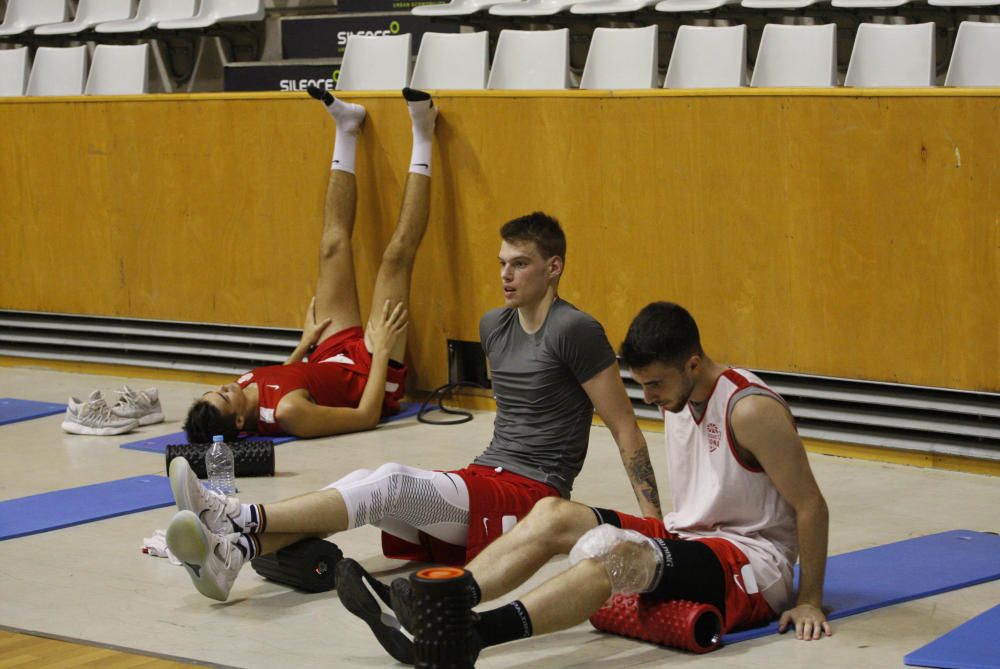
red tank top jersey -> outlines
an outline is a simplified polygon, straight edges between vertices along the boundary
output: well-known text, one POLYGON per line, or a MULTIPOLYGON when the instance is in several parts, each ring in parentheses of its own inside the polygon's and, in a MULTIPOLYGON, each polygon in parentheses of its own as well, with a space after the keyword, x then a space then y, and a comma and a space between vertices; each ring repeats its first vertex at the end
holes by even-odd
POLYGON ((796 520, 793 508, 781 497, 765 471, 740 461, 729 423, 729 414, 734 403, 747 394, 765 394, 784 404, 783 399, 754 374, 744 369, 727 369, 718 379, 699 417, 694 414, 690 405, 678 413, 665 414, 665 431, 668 465, 672 486, 673 510, 663 518, 667 530, 686 539, 714 538, 728 540, 745 554, 752 568, 744 574, 747 593, 760 592, 775 611, 784 610, 792 595, 792 568, 797 559, 798 547, 796 520))
MULTIPOLYGON (((257 431, 260 435, 273 436, 284 434, 277 420, 276 410, 281 399, 288 393, 298 389, 305 389, 316 404, 328 407, 357 407, 367 382, 372 358, 364 346, 362 328, 356 327, 334 334, 322 341, 310 357, 310 361, 256 368, 236 380, 243 389, 253 383, 257 383, 259 403, 257 431)), ((406 367, 388 369, 385 397, 382 414, 387 415, 399 411, 399 400, 403 396, 406 367)))

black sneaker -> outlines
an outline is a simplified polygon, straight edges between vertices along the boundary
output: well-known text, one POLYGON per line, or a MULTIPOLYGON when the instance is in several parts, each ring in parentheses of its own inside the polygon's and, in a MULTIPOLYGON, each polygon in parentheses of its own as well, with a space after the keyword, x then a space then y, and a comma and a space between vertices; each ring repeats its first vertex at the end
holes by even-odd
POLYGON ((345 558, 338 565, 336 569, 337 592, 341 601, 349 611, 363 620, 370 628, 378 641, 393 658, 402 663, 410 665, 414 665, 414 649, 412 639, 403 631, 399 621, 392 614, 383 612, 379 601, 386 589, 385 585, 375 579, 353 559, 345 558))
POLYGON ((390 604, 398 620, 404 629, 411 634, 414 634, 415 626, 414 599, 412 586, 408 578, 399 577, 393 580, 390 586, 390 604))

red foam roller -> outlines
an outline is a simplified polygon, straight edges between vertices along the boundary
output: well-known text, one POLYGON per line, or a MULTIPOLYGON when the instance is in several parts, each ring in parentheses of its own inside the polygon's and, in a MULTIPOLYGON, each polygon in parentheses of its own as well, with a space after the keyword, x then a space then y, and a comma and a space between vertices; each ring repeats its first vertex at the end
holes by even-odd
POLYGON ((712 605, 682 600, 665 601, 636 595, 617 595, 590 618, 590 622, 598 630, 697 653, 706 653, 715 649, 720 645, 722 634, 722 617, 718 609, 712 605))

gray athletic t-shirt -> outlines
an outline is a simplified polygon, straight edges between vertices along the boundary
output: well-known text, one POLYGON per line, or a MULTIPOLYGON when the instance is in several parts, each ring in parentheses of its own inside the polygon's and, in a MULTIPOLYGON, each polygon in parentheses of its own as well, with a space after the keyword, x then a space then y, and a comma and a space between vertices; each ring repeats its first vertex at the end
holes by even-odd
POLYGON ((499 467, 554 487, 567 499, 586 456, 594 407, 580 385, 615 362, 615 355, 601 325, 593 318, 558 298, 551 307, 544 324, 536 333, 529 335, 521 327, 516 309, 502 308, 490 311, 480 320, 480 339, 491 366, 493 388, 497 406, 493 438, 488 449, 473 462, 479 465, 499 467))

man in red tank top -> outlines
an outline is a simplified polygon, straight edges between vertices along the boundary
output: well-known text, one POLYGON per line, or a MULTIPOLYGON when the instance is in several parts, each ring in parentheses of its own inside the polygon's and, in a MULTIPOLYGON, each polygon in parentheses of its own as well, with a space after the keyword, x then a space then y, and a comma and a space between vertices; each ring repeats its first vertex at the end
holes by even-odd
MULTIPOLYGON (((571 568, 510 604, 476 614, 470 657, 447 658, 471 666, 481 648, 569 628, 587 620, 614 594, 640 594, 662 600, 688 600, 714 605, 721 613, 723 631, 762 624, 780 614, 780 631, 793 627, 797 639, 817 639, 833 633, 821 607, 827 547, 828 511, 785 402, 750 372, 724 367, 703 353, 695 320, 678 304, 650 303, 633 321, 622 349, 622 359, 643 388, 645 400, 664 411, 674 510, 663 519, 636 516, 551 497, 540 500, 523 520, 468 563, 472 606, 513 591, 556 555, 569 554, 571 568), (790 574, 799 552, 800 578, 798 591, 794 593, 790 574)), ((407 579, 397 579, 391 585, 391 602, 400 622, 411 629, 419 614, 407 579)), ((439 617, 426 625, 447 625, 450 621, 439 617)))
POLYGON ((315 295, 308 309, 300 342, 284 364, 258 368, 229 383, 207 392, 191 406, 184 428, 191 443, 205 443, 218 433, 232 441, 241 430, 266 435, 288 434, 300 437, 319 437, 372 429, 382 416, 397 412, 405 389, 406 368, 404 361, 408 295, 416 253, 426 229, 429 217, 431 144, 437 112, 429 95, 417 90, 403 89, 413 125, 414 144, 398 222, 383 255, 373 291, 371 314, 366 328, 362 328, 352 259, 351 238, 355 221, 356 185, 354 170, 357 140, 366 116, 364 107, 334 99, 329 92, 311 86, 309 93, 322 102, 336 122, 336 139, 328 185, 315 295))

